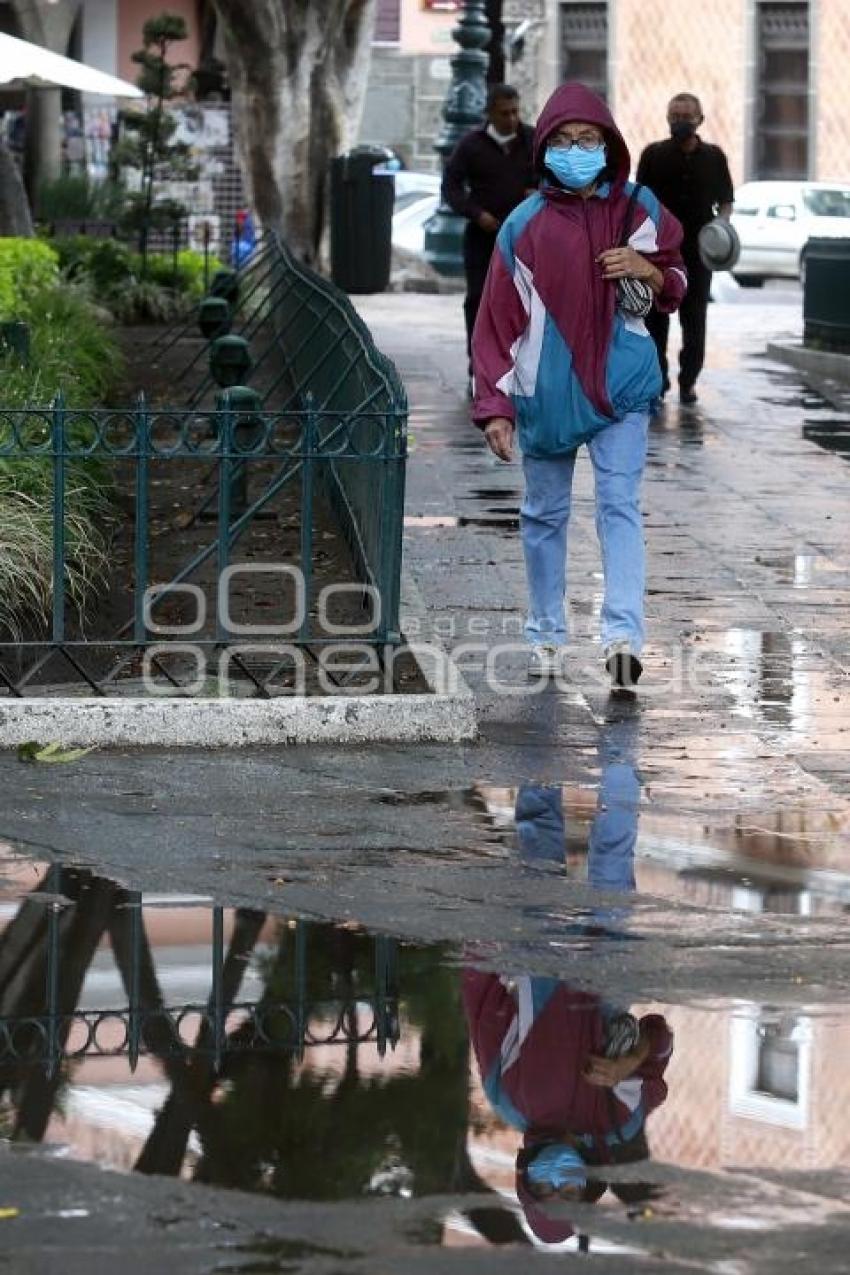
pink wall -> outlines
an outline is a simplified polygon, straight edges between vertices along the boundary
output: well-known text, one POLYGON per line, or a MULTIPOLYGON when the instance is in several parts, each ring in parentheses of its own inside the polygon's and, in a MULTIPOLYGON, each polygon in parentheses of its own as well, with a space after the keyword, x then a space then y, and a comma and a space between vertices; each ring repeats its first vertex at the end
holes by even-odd
POLYGON ((143 25, 148 18, 157 16, 165 11, 181 15, 185 18, 190 38, 173 47, 171 60, 187 63, 194 68, 198 62, 199 48, 197 15, 198 7, 197 0, 118 0, 118 75, 134 83, 138 69, 131 60, 132 53, 141 47, 143 25))

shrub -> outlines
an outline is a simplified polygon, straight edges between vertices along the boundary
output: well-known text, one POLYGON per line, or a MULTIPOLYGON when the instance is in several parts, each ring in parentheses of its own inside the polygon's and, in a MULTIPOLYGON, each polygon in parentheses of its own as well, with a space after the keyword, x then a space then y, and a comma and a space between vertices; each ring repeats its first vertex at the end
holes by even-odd
MULTIPOLYGON (((167 253, 149 255, 146 277, 141 255, 122 242, 77 236, 52 241, 61 269, 67 278, 89 288, 94 298, 106 306, 123 322, 168 322, 186 312, 190 303, 200 300, 205 291, 204 254, 188 249, 178 252, 177 257, 167 253)), ((217 258, 209 257, 209 277, 222 265, 217 258)))
MULTIPOLYGON (((174 288, 192 300, 200 300, 206 292, 206 284, 203 254, 193 249, 185 249, 177 252, 176 265, 172 254, 151 254, 148 258, 148 273, 150 278, 164 286, 174 288)), ((215 256, 210 256, 208 264, 209 280, 218 269, 222 269, 222 264, 215 256)))
MULTIPOLYGON (((123 364, 116 340, 85 295, 71 284, 57 285, 54 278, 49 286, 36 288, 21 309, 31 327, 31 363, 27 368, 7 364, 2 371, 2 406, 7 412, 18 407, 45 407, 61 388, 70 407, 85 408, 106 400, 118 386, 123 364)), ((52 468, 48 458, 29 456, 21 458, 0 458, 0 628, 16 636, 29 619, 48 614, 52 592, 52 468)), ((67 582, 69 599, 80 608, 108 566, 106 529, 109 525, 111 492, 105 466, 89 461, 68 463, 66 495, 67 582)), ((37 419, 26 426, 34 440, 47 440, 47 416, 42 424, 37 419)), ((9 420, 0 417, 0 440, 9 420)), ((86 433, 86 425, 76 425, 77 436, 86 433)))
POLYGON ((76 281, 90 283, 94 295, 100 300, 105 300, 113 290, 122 286, 138 273, 139 258, 127 245, 113 239, 101 239, 84 236, 75 236, 51 241, 59 259, 60 267, 67 277, 76 281))
POLYGON ((187 313, 190 307, 188 299, 176 291, 149 279, 137 279, 126 287, 116 292, 109 302, 110 308, 117 319, 126 324, 169 323, 187 313))
POLYGON ((53 286, 59 279, 58 255, 50 245, 40 240, 8 237, 0 239, 0 318, 13 318, 24 317, 30 300, 40 289, 53 286))
POLYGON ((26 314, 31 327, 31 373, 38 383, 34 388, 36 401, 49 401, 61 387, 69 405, 82 407, 104 402, 118 388, 123 370, 123 358, 116 339, 99 318, 90 301, 77 288, 68 285, 40 291, 33 298, 26 314))
POLYGON ((37 204, 39 220, 43 222, 55 222, 65 219, 119 221, 124 213, 127 195, 123 186, 113 182, 92 182, 86 175, 66 175, 42 184, 38 190, 37 204))

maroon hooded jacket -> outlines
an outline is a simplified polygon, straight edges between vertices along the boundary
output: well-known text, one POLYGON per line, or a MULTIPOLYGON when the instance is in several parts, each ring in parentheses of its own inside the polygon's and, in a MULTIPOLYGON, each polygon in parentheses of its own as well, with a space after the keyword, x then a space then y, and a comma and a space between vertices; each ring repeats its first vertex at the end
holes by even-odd
MULTIPOLYGON (((535 165, 544 178, 542 188, 516 208, 499 232, 473 337, 474 402, 473 419, 479 424, 500 415, 516 421, 523 453, 542 457, 566 454, 606 426, 633 411, 647 411, 662 389, 656 349, 641 319, 628 318, 617 309, 615 283, 604 279, 597 258, 602 252, 620 245, 633 185, 627 180, 630 166, 629 152, 605 103, 582 84, 569 83, 555 91, 542 113, 535 132, 535 165), (543 171, 546 145, 554 130, 570 120, 596 124, 605 134, 608 162, 594 193, 588 199, 559 185, 543 171)), ((686 291, 687 277, 679 250, 682 234, 680 225, 647 188, 642 188, 634 204, 628 243, 662 271, 664 282, 654 306, 665 312, 676 310, 686 291)))

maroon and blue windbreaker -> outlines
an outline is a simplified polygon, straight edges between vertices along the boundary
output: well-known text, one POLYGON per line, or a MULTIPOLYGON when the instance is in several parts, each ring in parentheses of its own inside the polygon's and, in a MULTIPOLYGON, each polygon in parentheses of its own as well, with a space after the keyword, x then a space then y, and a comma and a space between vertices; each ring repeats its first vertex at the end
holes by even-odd
MULTIPOLYGON (((603 279, 597 255, 620 244, 633 183, 627 181, 631 157, 605 103, 582 84, 568 83, 556 90, 542 112, 535 132, 535 162, 540 169, 547 139, 561 125, 569 121, 591 122, 605 131, 610 180, 604 180, 588 199, 555 185, 551 179, 515 209, 500 229, 473 335, 474 420, 479 426, 497 415, 515 420, 522 452, 541 458, 568 453, 606 426, 634 411, 646 411, 661 392, 661 375, 655 347, 642 320, 626 317, 616 309, 616 284, 603 279)), ((647 188, 641 188, 634 209, 628 243, 663 272, 665 284, 654 305, 666 314, 677 309, 686 291, 687 277, 680 253, 682 227, 647 188)))

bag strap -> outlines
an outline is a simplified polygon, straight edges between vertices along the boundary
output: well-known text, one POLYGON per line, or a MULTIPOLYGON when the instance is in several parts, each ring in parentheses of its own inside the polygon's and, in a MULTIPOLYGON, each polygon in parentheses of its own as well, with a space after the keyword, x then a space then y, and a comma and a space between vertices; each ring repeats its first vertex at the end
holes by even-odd
POLYGON ((626 210, 621 237, 618 246, 623 247, 628 246, 628 242, 631 232, 634 210, 639 194, 643 187, 642 183, 636 183, 631 193, 626 210))
POLYGON ((615 1098, 611 1090, 606 1088, 605 1092, 607 1101, 609 1119, 611 1126, 611 1132, 616 1135, 616 1141, 621 1145, 625 1145, 626 1140, 623 1135, 623 1129, 620 1124, 618 1117, 615 1098))

